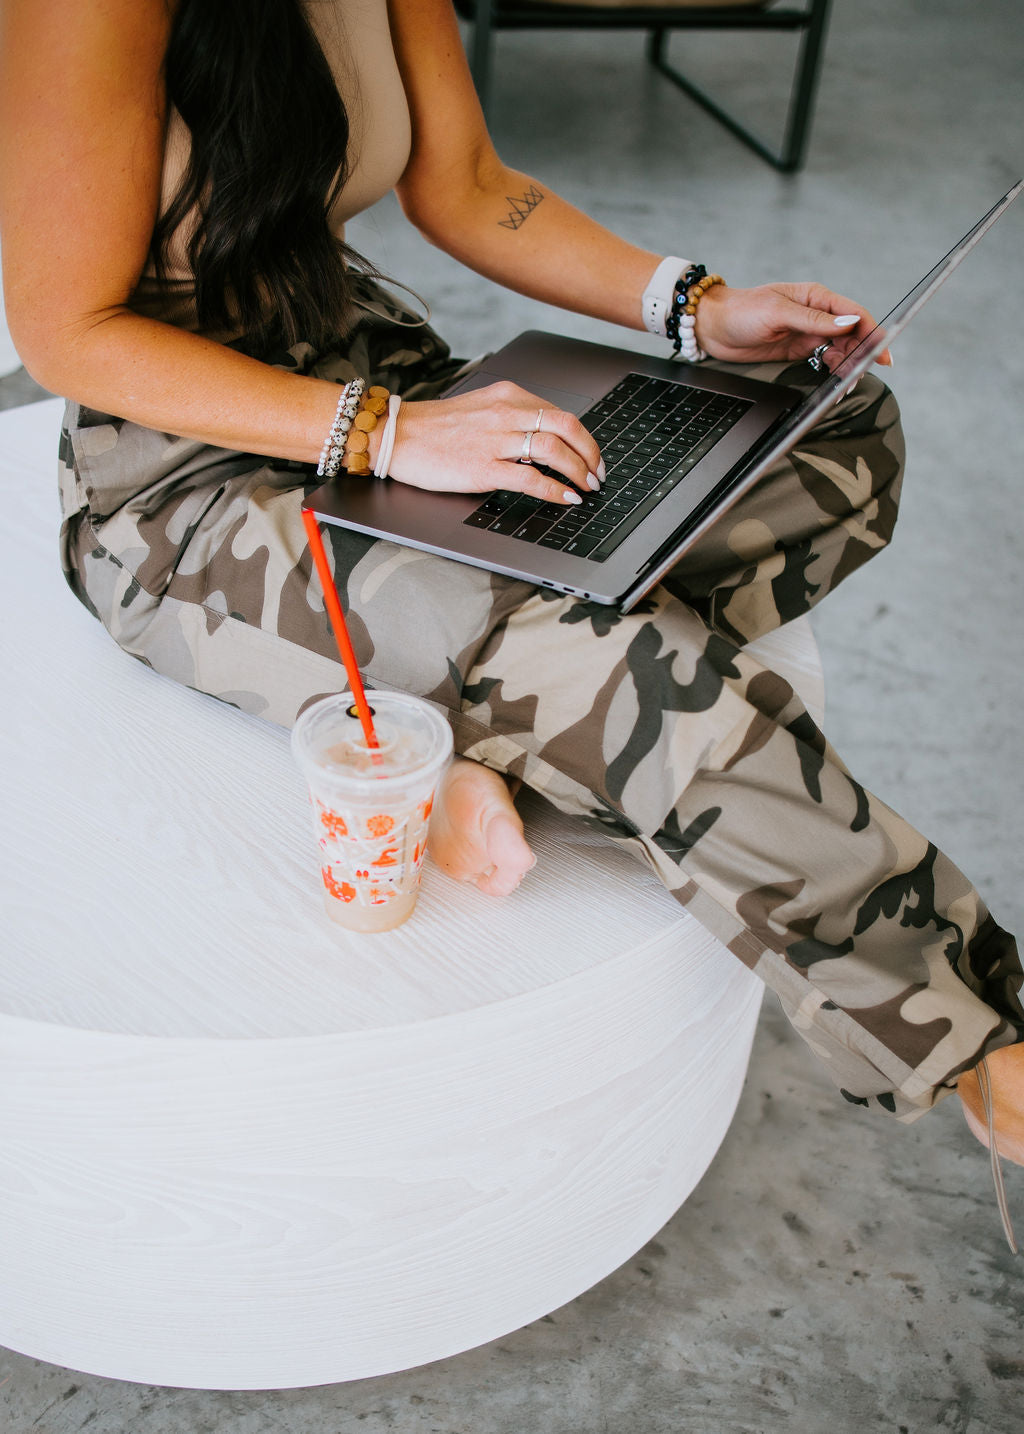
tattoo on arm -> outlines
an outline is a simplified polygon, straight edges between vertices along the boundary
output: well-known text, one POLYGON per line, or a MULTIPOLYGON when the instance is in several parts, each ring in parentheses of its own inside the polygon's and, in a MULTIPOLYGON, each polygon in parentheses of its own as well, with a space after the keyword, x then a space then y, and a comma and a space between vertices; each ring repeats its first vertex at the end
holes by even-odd
POLYGON ((505 196, 512 207, 507 218, 499 221, 500 226, 513 230, 517 230, 544 198, 544 194, 535 184, 531 184, 526 193, 518 198, 505 196))

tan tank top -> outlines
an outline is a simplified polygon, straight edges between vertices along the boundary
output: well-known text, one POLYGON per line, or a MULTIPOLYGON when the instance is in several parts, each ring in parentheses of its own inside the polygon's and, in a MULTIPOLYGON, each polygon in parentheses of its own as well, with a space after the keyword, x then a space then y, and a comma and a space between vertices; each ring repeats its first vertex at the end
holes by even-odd
MULTIPOLYGON (((405 169, 411 149, 411 126, 407 102, 392 43, 385 0, 304 0, 304 5, 345 104, 349 121, 349 177, 329 216, 333 231, 343 239, 345 222, 372 205, 392 189, 405 169)), ((157 287, 151 262, 147 267, 131 304, 136 310, 186 328, 198 327, 190 296, 191 276, 186 256, 190 225, 187 219, 176 232, 169 247, 167 278, 181 285, 178 297, 157 287)), ((169 115, 162 173, 160 214, 164 214, 173 200, 190 157, 190 133, 177 111, 173 107, 169 115)))

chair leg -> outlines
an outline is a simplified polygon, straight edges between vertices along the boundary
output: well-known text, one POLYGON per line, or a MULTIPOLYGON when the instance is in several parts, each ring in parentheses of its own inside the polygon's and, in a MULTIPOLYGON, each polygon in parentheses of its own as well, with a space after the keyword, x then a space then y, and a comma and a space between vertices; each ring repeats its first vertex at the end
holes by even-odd
POLYGON ((647 58, 652 65, 660 67, 665 60, 666 30, 663 26, 649 31, 647 42, 647 58))
POLYGON ((813 0, 802 36, 783 145, 777 153, 665 59, 665 29, 651 30, 648 40, 648 58, 653 66, 752 150, 782 173, 795 173, 803 164, 820 68, 830 0, 813 0))
POLYGON ((803 32, 784 144, 779 167, 785 172, 796 172, 804 162, 811 118, 820 71, 830 0, 815 0, 808 27, 803 32))
POLYGON ((473 79, 482 110, 486 116, 489 98, 491 67, 491 55, 493 39, 493 0, 476 0, 472 39, 470 62, 473 79))

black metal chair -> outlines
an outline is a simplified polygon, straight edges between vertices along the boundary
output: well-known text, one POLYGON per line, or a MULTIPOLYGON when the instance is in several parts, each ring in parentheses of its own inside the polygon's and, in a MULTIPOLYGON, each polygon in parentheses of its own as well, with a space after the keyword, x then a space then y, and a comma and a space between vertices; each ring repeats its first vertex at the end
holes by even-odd
POLYGON ((485 111, 488 103, 494 31, 501 29, 557 29, 580 28, 640 29, 648 31, 647 54, 650 63, 752 150, 783 173, 794 173, 803 164, 823 51, 830 0, 806 0, 802 7, 783 5, 769 8, 771 0, 739 0, 735 7, 725 0, 705 5, 584 4, 550 3, 546 0, 454 0, 461 16, 472 23, 470 60, 477 91, 485 111), (783 142, 778 152, 749 130, 666 59, 668 34, 679 29, 738 31, 791 31, 801 37, 783 142))

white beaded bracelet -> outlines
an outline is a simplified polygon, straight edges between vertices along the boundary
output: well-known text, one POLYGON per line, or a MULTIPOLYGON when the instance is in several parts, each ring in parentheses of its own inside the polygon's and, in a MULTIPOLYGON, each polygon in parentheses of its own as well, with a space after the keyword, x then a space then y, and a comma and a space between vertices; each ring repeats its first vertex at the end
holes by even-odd
POLYGON ((642 314, 644 325, 649 332, 661 336, 666 336, 666 320, 671 309, 676 281, 690 266, 687 260, 669 255, 659 263, 648 284, 642 299, 642 314))
POLYGON ((373 471, 375 477, 382 479, 387 478, 394 448, 397 426, 397 419, 402 400, 400 395, 391 393, 388 403, 388 416, 382 432, 381 441, 373 471))
POLYGON ((346 439, 365 388, 365 381, 358 377, 347 382, 342 388, 332 425, 324 442, 317 469, 317 477, 336 477, 339 471, 345 448, 346 439))
POLYGON ((695 317, 691 315, 683 315, 679 321, 679 341, 678 356, 687 362, 692 363, 702 362, 707 356, 706 352, 697 344, 695 332, 695 317))

